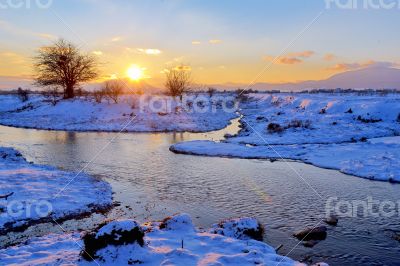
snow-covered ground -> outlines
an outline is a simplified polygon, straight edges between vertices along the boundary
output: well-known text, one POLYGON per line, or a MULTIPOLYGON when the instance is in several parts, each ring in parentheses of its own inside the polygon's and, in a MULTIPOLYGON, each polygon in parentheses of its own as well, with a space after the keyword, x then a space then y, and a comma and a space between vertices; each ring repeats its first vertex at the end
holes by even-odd
POLYGON ((101 244, 104 239, 108 240, 104 247, 98 250, 93 254, 95 261, 88 261, 82 258, 80 252, 87 242, 83 241, 83 235, 76 234, 52 235, 33 239, 22 245, 0 250, 0 264, 5 265, 132 265, 258 265, 278 265, 282 266, 295 265, 305 265, 294 261, 289 258, 277 255, 274 249, 266 244, 252 239, 243 234, 247 230, 257 230, 258 223, 253 219, 248 218, 229 221, 215 226, 209 230, 201 230, 194 228, 190 216, 182 214, 172 217, 164 222, 156 222, 139 225, 136 221, 128 220, 110 222, 92 233, 93 238, 101 244), (217 234, 222 232, 228 236, 217 234))
POLYGON ((0 148, 0 196, 10 195, 7 199, 0 199, 0 232, 3 233, 18 227, 23 227, 39 221, 51 221, 80 215, 107 208, 111 206, 112 202, 112 195, 111 186, 107 183, 89 176, 83 173, 79 174, 68 172, 58 170, 52 167, 32 164, 26 161, 19 152, 10 148, 0 148))
POLYGON ((22 103, 15 95, 0 95, 0 125, 50 130, 86 131, 139 132, 153 132, 176 131, 204 132, 221 129, 227 126, 233 118, 237 116, 234 108, 225 108, 225 102, 229 104, 231 97, 227 96, 220 98, 215 97, 211 99, 207 94, 189 95, 184 101, 184 105, 180 107, 180 101, 167 96, 133 95, 121 96, 117 104, 111 101, 105 100, 97 104, 94 99, 85 99, 63 100, 54 105, 42 96, 31 96, 28 102, 22 103))
POLYGON ((276 96, 268 94, 250 94, 250 99, 241 105, 243 130, 236 136, 231 137, 220 143, 208 141, 196 141, 177 144, 171 147, 172 151, 186 154, 246 158, 281 159, 290 159, 299 160, 322 167, 336 169, 345 173, 376 180, 400 182, 400 136, 400 95, 368 95, 364 96, 351 94, 280 94, 276 96))
POLYGON ((245 128, 238 137, 227 140, 232 143, 241 143, 257 145, 278 144, 333 143, 358 141, 364 138, 373 138, 400 135, 400 94, 380 95, 376 94, 368 95, 344 94, 272 94, 249 94, 250 99, 241 105, 241 111, 244 117, 243 122, 245 128), (279 133, 268 132, 268 125, 272 123, 279 124, 283 131, 279 133))

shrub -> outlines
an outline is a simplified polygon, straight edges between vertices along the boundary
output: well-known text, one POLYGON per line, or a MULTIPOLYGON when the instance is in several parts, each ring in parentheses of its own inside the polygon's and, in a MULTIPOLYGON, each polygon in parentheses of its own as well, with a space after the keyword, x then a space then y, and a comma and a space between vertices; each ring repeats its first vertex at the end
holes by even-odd
POLYGON ((28 90, 23 90, 22 88, 18 88, 17 92, 18 98, 22 101, 20 102, 25 102, 29 100, 29 94, 28 90))
POLYGON ((105 95, 110 99, 114 101, 114 103, 118 103, 118 98, 119 100, 120 95, 122 95, 124 88, 124 84, 122 81, 116 80, 110 80, 105 82, 102 89, 105 95))
POLYGON ((268 132, 272 134, 273 133, 282 133, 285 129, 280 125, 276 123, 270 123, 267 127, 268 132))
POLYGON ((93 92, 93 96, 96 102, 97 103, 101 103, 103 99, 106 95, 104 90, 102 89, 98 90, 97 90, 93 92))
POLYGON ((360 116, 358 116, 357 120, 363 123, 375 123, 382 122, 382 119, 366 118, 364 118, 360 116))
POLYGON ((58 102, 59 102, 61 98, 61 94, 58 90, 57 88, 53 88, 43 92, 43 96, 54 106, 56 106, 58 102))
POLYGON ((304 121, 295 119, 295 120, 290 121, 287 127, 288 128, 303 128, 310 129, 311 127, 311 121, 309 120, 304 121))
POLYGON ((350 108, 349 110, 344 113, 347 113, 352 114, 353 112, 354 111, 350 108))
POLYGON ((208 89, 208 93, 210 98, 213 97, 214 93, 215 95, 216 89, 215 88, 209 87, 208 89))

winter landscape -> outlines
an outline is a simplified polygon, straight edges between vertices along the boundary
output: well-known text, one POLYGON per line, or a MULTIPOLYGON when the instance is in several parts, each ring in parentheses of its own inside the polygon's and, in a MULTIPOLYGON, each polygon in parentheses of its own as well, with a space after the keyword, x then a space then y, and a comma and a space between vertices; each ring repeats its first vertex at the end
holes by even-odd
POLYGON ((0 3, 0 212, 0 265, 265 265, 269 266, 400 265, 400 59, 397 52, 400 39, 392 33, 399 21, 396 5, 338 1, 256 1, 252 2, 238 1, 91 1, 4 1, 0 3), (347 35, 346 44, 336 42, 347 35))

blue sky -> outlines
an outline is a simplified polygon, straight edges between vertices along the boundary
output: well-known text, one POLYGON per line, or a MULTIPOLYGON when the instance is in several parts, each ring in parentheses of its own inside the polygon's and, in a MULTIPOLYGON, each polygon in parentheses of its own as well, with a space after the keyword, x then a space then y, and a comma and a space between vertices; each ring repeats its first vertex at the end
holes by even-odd
POLYGON ((59 36, 73 42, 89 53, 96 52, 103 65, 102 71, 104 76, 124 76, 127 68, 133 64, 141 67, 153 82, 160 83, 163 77, 162 71, 171 65, 182 63, 190 66, 198 83, 216 83, 233 82, 244 83, 252 81, 265 66, 271 64, 267 72, 258 78, 260 82, 283 82, 325 78, 339 72, 366 66, 378 62, 389 62, 395 64, 400 62, 398 50, 400 39, 397 28, 400 23, 400 9, 364 9, 346 10, 333 7, 327 10, 325 0, 213 0, 53 0, 49 9, 41 9, 31 0, 32 8, 14 8, 0 9, 0 76, 25 76, 31 74, 31 58, 36 48, 50 43, 59 36), (281 56, 280 52, 302 31, 305 31, 288 48, 281 56), (319 15, 318 19, 308 29, 304 28, 319 15), (158 50, 158 54, 149 54, 147 49, 158 50), (270 62, 279 55, 277 62, 270 62))

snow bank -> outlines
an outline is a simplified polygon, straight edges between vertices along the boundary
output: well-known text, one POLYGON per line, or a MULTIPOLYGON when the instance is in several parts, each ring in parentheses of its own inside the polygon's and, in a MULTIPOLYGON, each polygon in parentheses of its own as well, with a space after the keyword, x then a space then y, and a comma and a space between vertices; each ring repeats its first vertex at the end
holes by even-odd
POLYGON ((105 209, 112 204, 112 193, 110 185, 106 182, 95 179, 87 175, 82 173, 75 178, 76 174, 58 170, 52 167, 31 164, 26 161, 20 153, 10 148, 0 148, 0 195, 11 195, 6 199, 0 199, 0 232, 3 233, 9 230, 13 230, 17 227, 24 227, 37 222, 42 222, 56 220, 88 213, 97 210, 105 209), (69 184, 74 177, 75 179, 69 184))
POLYGON ((390 142, 386 139, 379 142, 377 138, 370 142, 335 144, 276 145, 270 146, 250 146, 227 143, 218 143, 210 141, 196 141, 180 143, 173 145, 170 150, 177 153, 221 157, 243 158, 252 159, 287 159, 300 160, 320 167, 339 170, 344 173, 374 180, 400 182, 400 141, 398 136, 396 142, 392 137, 390 142))
MULTIPOLYGON (((192 219, 187 215, 178 215, 168 219, 169 226, 175 230, 160 227, 161 223, 154 223, 142 225, 145 232, 144 240, 145 244, 142 246, 137 243, 122 245, 109 245, 95 254, 99 258, 94 262, 81 259, 79 254, 83 245, 81 238, 77 234, 59 235, 51 235, 40 238, 36 238, 23 245, 0 250, 0 264, 14 265, 60 265, 64 264, 73 265, 130 265, 134 264, 147 265, 253 265, 257 264, 264 265, 305 265, 294 261, 289 258, 277 255, 273 248, 262 242, 251 240, 243 240, 206 232, 202 232, 190 225, 192 219), (189 226, 192 230, 187 230, 189 226)), ((99 229, 102 232, 109 232, 116 228, 130 229, 135 223, 129 220, 127 221, 118 221, 99 229)), ((247 218, 243 220, 237 219, 235 223, 245 229, 253 229, 254 221, 247 218)))
POLYGON ((133 95, 129 96, 122 96, 118 104, 103 102, 97 104, 94 100, 78 99, 60 101, 55 107, 42 96, 32 97, 27 103, 21 103, 16 96, 0 95, 0 125, 49 130, 88 131, 125 132, 167 132, 178 131, 203 132, 221 129, 229 125, 231 119, 236 118, 235 109, 224 109, 220 102, 206 95, 184 102, 192 105, 196 103, 201 107, 183 108, 179 106, 180 102, 170 97, 142 96, 133 95))

